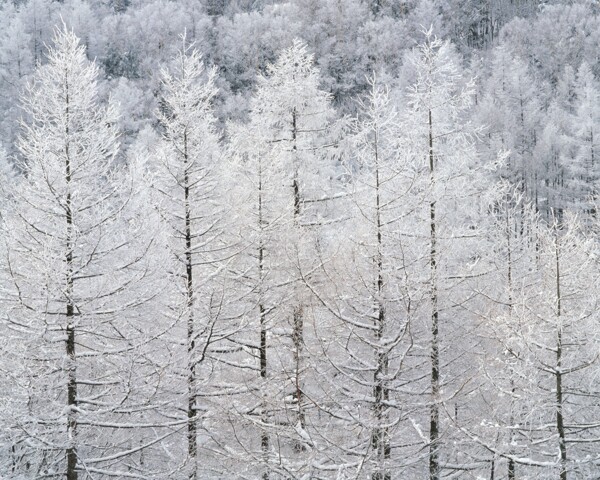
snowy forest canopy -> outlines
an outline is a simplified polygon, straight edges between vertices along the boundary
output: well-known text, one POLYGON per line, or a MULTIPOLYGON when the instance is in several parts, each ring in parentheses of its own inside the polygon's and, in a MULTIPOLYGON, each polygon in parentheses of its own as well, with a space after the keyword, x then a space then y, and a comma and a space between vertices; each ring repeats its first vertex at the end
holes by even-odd
POLYGON ((567 480, 600 478, 600 157, 600 9, 596 1, 472 0, 179 0, 0 0, 0 451, 0 479, 170 479, 567 480))

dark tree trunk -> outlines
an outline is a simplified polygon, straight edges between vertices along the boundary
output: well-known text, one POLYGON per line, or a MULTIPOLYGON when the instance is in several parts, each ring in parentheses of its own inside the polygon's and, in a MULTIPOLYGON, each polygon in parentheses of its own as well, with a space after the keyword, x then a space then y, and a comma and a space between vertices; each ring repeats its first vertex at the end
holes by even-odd
MULTIPOLYGON (((295 398, 297 403, 298 421, 303 429, 306 425, 303 404, 302 365, 302 354, 304 343, 304 325, 303 310, 300 298, 296 298, 297 305, 294 307, 293 316, 293 326, 292 339, 294 352, 295 372, 295 398)), ((298 132, 297 121, 297 113, 295 107, 292 112, 292 148, 294 167, 293 189, 294 225, 297 230, 298 236, 300 236, 300 230, 301 196, 300 191, 297 152, 297 136, 298 132)), ((298 447, 303 450, 303 446, 298 447)))
POLYGON ((555 223, 555 251, 556 273, 556 302, 558 324, 557 331, 556 360, 555 378, 556 382, 556 425, 558 436, 560 459, 560 480, 567 480, 567 458, 566 437, 563 414, 563 391, 562 382, 563 378, 562 371, 562 351, 563 347, 561 317, 561 300, 560 277, 560 252, 558 227, 555 223))
MULTIPOLYGON (((262 388, 266 387, 267 377, 267 342, 266 319, 266 312, 264 302, 264 259, 265 249, 263 241, 263 231, 264 227, 263 210, 263 189, 262 166, 259 159, 259 170, 258 174, 259 178, 258 189, 258 215, 259 231, 261 236, 258 249, 259 287, 259 306, 260 340, 259 352, 260 374, 262 382, 262 388)), ((265 470, 262 476, 263 480, 269 480, 268 463, 268 454, 270 441, 268 433, 264 430, 264 426, 268 420, 267 407, 266 400, 263 393, 262 415, 261 419, 263 426, 261 434, 261 448, 265 465, 265 470)))
POLYGON ((66 132, 67 141, 65 145, 65 176, 67 191, 65 206, 66 214, 66 287, 66 334, 67 376, 67 403, 68 407, 67 422, 67 432, 68 446, 66 452, 67 467, 66 474, 67 480, 77 480, 78 476, 77 469, 77 446, 76 442, 77 430, 77 418, 76 414, 77 400, 77 376, 74 311, 73 295, 74 291, 73 270, 73 212, 72 208, 71 185, 72 178, 70 153, 68 140, 69 134, 69 81, 68 76, 65 80, 66 124, 66 132))
POLYGON ((187 329, 188 361, 188 404, 187 408, 188 424, 188 453, 190 465, 189 476, 189 480, 196 480, 197 476, 197 431, 196 400, 196 370, 195 347, 194 309, 193 270, 192 246, 191 206, 190 191, 190 181, 189 174, 190 162, 188 156, 188 147, 187 132, 184 132, 183 144, 183 152, 185 165, 184 180, 185 238, 186 294, 186 305, 188 310, 187 329))
POLYGON ((377 291, 377 302, 378 318, 376 324, 375 338, 377 347, 376 358, 377 367, 374 373, 374 411, 375 423, 372 435, 372 446, 376 454, 376 470, 372 476, 372 480, 391 480, 391 474, 386 467, 386 462, 390 457, 391 450, 390 445, 385 402, 389 399, 389 390, 387 386, 385 377, 388 371, 388 355, 381 343, 385 330, 385 310, 383 302, 383 290, 384 284, 383 273, 382 230, 379 162, 378 138, 376 133, 374 146, 375 158, 376 221, 377 253, 376 261, 377 275, 376 285, 377 291))
MULTIPOLYGON (((512 289, 513 285, 512 264, 512 246, 511 239, 513 228, 509 219, 508 209, 507 211, 506 216, 507 253, 507 272, 508 294, 508 299, 509 319, 512 319, 513 307, 513 302, 512 289)), ((513 380, 511 377, 511 391, 513 395, 513 399, 511 399, 511 406, 510 421, 511 425, 510 436, 510 445, 513 445, 514 431, 512 427, 514 424, 514 396, 516 392, 516 388, 513 380)), ((515 480, 515 462, 511 457, 508 461, 508 480, 515 480)), ((524 223, 523 217, 520 222, 524 223)))
POLYGON ((431 393, 429 455, 429 472, 430 480, 440 480, 439 450, 439 436, 440 432, 439 417, 440 380, 439 363, 439 322, 438 299, 437 270, 437 249, 436 216, 435 183, 432 112, 428 110, 428 126, 430 185, 431 190, 430 205, 430 258, 432 315, 431 332, 431 393))

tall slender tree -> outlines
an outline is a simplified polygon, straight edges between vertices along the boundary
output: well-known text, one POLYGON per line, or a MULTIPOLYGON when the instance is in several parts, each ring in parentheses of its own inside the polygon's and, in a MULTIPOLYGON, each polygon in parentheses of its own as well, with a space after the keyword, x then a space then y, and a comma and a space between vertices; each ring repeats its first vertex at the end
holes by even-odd
MULTIPOLYGON (((388 89, 373 77, 369 80, 372 90, 360 102, 361 112, 354 124, 350 152, 345 165, 352 181, 347 185, 355 205, 352 217, 347 223, 348 233, 340 236, 339 261, 332 260, 324 266, 329 278, 339 279, 340 284, 327 296, 315 292, 344 328, 328 333, 345 340, 330 342, 342 348, 328 348, 324 352, 341 376, 332 383, 337 386, 334 391, 347 391, 349 399, 339 396, 338 402, 354 414, 347 417, 342 432, 356 427, 356 421, 366 430, 361 450, 355 447, 356 453, 361 452, 363 459, 357 460, 357 472, 364 465, 372 480, 389 480, 397 472, 404 472, 401 465, 393 461, 391 453, 395 433, 402 430, 407 409, 396 410, 391 406, 401 402, 396 388, 406 380, 404 368, 411 345, 410 318, 413 298, 408 279, 406 241, 401 234, 413 205, 410 196, 415 170, 403 162, 410 159, 403 142, 400 117, 391 100, 388 89), (360 415, 359 410, 365 403, 371 411, 371 415, 360 415)), ((343 438, 333 437, 344 446, 343 438)), ((318 291, 329 290, 320 285, 318 291)), ((323 338, 324 345, 330 344, 323 338)))
MULTIPOLYGON (((4 207, 3 216, 8 230, 6 259, 13 299, 6 323, 21 346, 22 369, 15 393, 23 399, 23 408, 14 419, 14 430, 21 432, 14 442, 23 448, 14 470, 30 476, 60 475, 70 480, 79 478, 81 473, 123 475, 123 464, 140 462, 140 453, 146 446, 157 442, 155 432, 146 440, 131 424, 139 421, 146 407, 137 380, 130 377, 131 370, 141 367, 142 352, 150 343, 138 311, 153 295, 144 283, 148 273, 143 236, 138 235, 127 210, 132 193, 132 183, 128 169, 117 166, 118 134, 115 127, 116 111, 112 106, 102 107, 98 100, 98 68, 87 60, 84 48, 72 32, 64 28, 55 32, 55 45, 48 50, 48 64, 38 69, 24 96, 23 104, 26 117, 19 142, 19 167, 24 173, 11 190, 11 199, 4 207), (127 425, 128 429, 115 437, 114 432, 127 425)), ((152 383, 151 373, 144 381, 152 383)))
POLYGON ((162 129, 163 143, 157 150, 153 183, 157 195, 158 209, 169 238, 169 249, 173 262, 170 273, 178 286, 172 294, 171 315, 185 320, 186 367, 187 457, 188 479, 200 479, 200 463, 198 442, 199 426, 199 407, 198 403, 200 364, 206 359, 208 348, 218 335, 216 326, 220 300, 211 281, 217 268, 217 252, 222 249, 220 208, 216 198, 218 185, 216 171, 219 166, 219 140, 213 108, 213 101, 217 92, 215 84, 216 69, 206 69, 200 54, 192 45, 187 45, 186 35, 182 36, 183 46, 173 61, 172 68, 162 70, 163 99, 158 115, 162 129))
POLYGON ((596 215, 593 206, 598 195, 598 181, 600 177, 600 170, 598 158, 598 149, 600 122, 600 86, 588 64, 584 61, 578 69, 575 85, 574 118, 572 119, 574 128, 574 136, 576 152, 576 165, 578 165, 578 176, 581 192, 574 192, 579 198, 574 199, 574 204, 582 202, 587 205, 586 212, 596 215))
POLYGON ((320 222, 317 202, 312 201, 330 193, 331 162, 327 158, 330 123, 333 114, 330 104, 330 96, 319 88, 319 74, 305 45, 296 40, 291 47, 283 51, 277 61, 269 66, 267 75, 259 78, 257 91, 250 104, 250 121, 246 127, 238 129, 235 136, 239 151, 244 183, 252 192, 249 216, 253 223, 245 227, 251 233, 253 258, 252 277, 248 284, 258 318, 259 341, 257 347, 262 389, 261 455, 269 462, 264 476, 270 471, 309 472, 312 467, 306 460, 306 455, 311 455, 310 422, 307 418, 310 403, 306 396, 309 367, 306 339, 309 295, 300 279, 301 273, 314 258, 315 230, 320 222), (276 446, 285 438, 283 451, 276 446), (267 390, 272 391, 272 396, 263 394, 267 390))
MULTIPOLYGON (((478 254, 477 247, 478 227, 486 175, 477 157, 474 143, 479 131, 468 121, 467 113, 473 102, 474 82, 464 78, 459 67, 459 60, 451 44, 437 39, 430 30, 425 32, 426 40, 408 55, 407 70, 412 73, 414 80, 408 90, 407 124, 414 124, 414 130, 408 134, 412 154, 420 164, 420 181, 423 194, 418 194, 423 206, 415 218, 420 234, 427 239, 427 251, 423 250, 422 259, 427 265, 427 274, 424 280, 429 290, 429 357, 430 362, 429 445, 429 476, 431 480, 440 480, 445 461, 442 456, 445 431, 442 415, 446 409, 445 402, 457 394, 448 392, 450 384, 464 382, 469 370, 468 364, 452 361, 463 356, 458 349, 448 350, 449 335, 459 335, 461 329, 469 330, 469 322, 454 323, 455 313, 450 314, 450 305, 459 305, 470 297, 463 288, 477 273, 478 254), (449 366, 452 362, 456 366, 451 372, 449 366)), ((457 411, 459 400, 454 398, 454 417, 458 416, 457 411)), ((466 311, 459 315, 469 317, 466 311)))

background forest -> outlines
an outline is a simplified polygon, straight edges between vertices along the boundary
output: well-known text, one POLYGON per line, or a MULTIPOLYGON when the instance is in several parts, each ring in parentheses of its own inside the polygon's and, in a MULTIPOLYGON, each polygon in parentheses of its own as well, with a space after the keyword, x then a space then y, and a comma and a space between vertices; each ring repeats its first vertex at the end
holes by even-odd
POLYGON ((600 8, 596 1, 478 0, 231 0, 0 0, 0 479, 174 479, 565 480, 600 478, 600 228, 598 189, 600 185, 600 8))

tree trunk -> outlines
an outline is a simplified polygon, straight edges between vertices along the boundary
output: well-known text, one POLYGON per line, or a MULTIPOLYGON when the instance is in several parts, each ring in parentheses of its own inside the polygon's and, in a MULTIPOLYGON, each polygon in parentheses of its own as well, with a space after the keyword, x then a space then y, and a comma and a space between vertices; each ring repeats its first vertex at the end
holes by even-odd
POLYGON ((562 334, 561 309, 560 272, 560 255, 558 226, 555 223, 555 250, 556 272, 556 302, 558 326, 557 331, 556 360, 555 378, 556 382, 556 426, 558 435, 560 458, 560 480, 567 480, 567 460, 566 437, 563 415, 563 409, 562 366, 562 351, 563 347, 562 334))
POLYGON ((431 328, 431 393, 429 455, 429 472, 430 480, 440 480, 439 449, 439 410, 440 384, 439 361, 439 324, 437 272, 437 244, 436 221, 435 181, 433 139, 432 111, 428 110, 428 125, 430 184, 431 191, 430 204, 430 261, 431 283, 432 319, 431 328))
POLYGON ((389 399, 389 390, 386 385, 385 377, 388 371, 388 355, 381 343, 385 330, 385 311, 382 297, 384 284, 383 277, 382 228, 381 214, 380 181, 378 150, 378 138, 376 132, 375 145, 375 177, 376 199, 377 257, 376 261, 377 275, 377 303, 378 317, 376 325, 375 338, 377 347, 376 358, 376 370, 374 374, 374 411, 375 423, 372 435, 372 446, 376 454, 376 469, 372 476, 372 480, 391 480, 391 474, 386 468, 386 463, 391 454, 385 402, 389 399))
MULTIPOLYGON (((304 409, 303 408, 302 373, 302 354, 304 342, 304 325, 303 310, 301 302, 300 293, 297 291, 296 300, 297 304, 294 308, 293 315, 293 328, 292 339, 294 352, 295 374, 295 397, 297 403, 298 421, 302 430, 306 426, 304 409)), ((300 227, 299 223, 300 217, 301 197, 300 193, 297 151, 297 113, 295 107, 292 112, 292 148, 294 167, 293 189, 294 217, 294 226, 297 230, 298 240, 300 237, 300 227)), ((304 451, 304 446, 300 444, 299 449, 304 451)))
MULTIPOLYGON (((264 304, 264 257, 265 249, 263 241, 263 231, 264 227, 263 212, 262 164, 259 158, 258 209, 258 215, 259 231, 260 237, 258 251, 259 285, 259 305, 260 339, 259 353, 260 371, 260 375, 262 382, 262 388, 266 388, 267 378, 267 343, 266 320, 266 312, 264 304)), ((265 465, 265 470, 262 476, 263 480, 269 480, 268 464, 269 438, 268 434, 264 427, 268 421, 266 395, 264 391, 261 412, 261 422, 263 426, 261 433, 261 448, 265 465)))
MULTIPOLYGON (((512 246, 511 242, 512 228, 509 218, 508 210, 507 208, 506 217, 507 252, 507 272, 508 294, 508 299, 509 321, 512 321, 513 305, 512 286, 513 288, 512 273, 512 246)), ((513 427, 515 423, 514 414, 514 396, 516 392, 516 388, 514 383, 514 379, 511 376, 511 392, 513 395, 510 406, 510 444, 512 449, 514 435, 514 431, 513 427)), ((508 480, 515 480, 515 462, 511 457, 508 461, 508 480)), ((524 219, 520 220, 524 223, 524 219)))
POLYGON ((66 214, 66 286, 67 303, 66 308, 66 333, 67 377, 67 403, 68 407, 67 420, 67 428, 68 446, 66 452, 67 467, 66 474, 67 480, 77 480, 78 476, 77 469, 77 446, 76 442, 77 430, 77 418, 76 414, 77 402, 77 384, 74 309, 73 295, 74 291, 73 270, 73 226, 72 199, 70 190, 72 177, 71 172, 71 163, 69 147, 69 85, 68 78, 65 79, 66 125, 65 133, 67 140, 65 147, 65 177, 67 188, 66 202, 65 206, 66 214))
POLYGON ((190 465, 189 476, 189 480, 196 480, 197 476, 197 431, 196 400, 196 371, 194 314, 193 310, 194 304, 193 277, 192 244, 191 215, 190 187, 189 172, 190 165, 187 148, 187 132, 184 132, 184 160, 185 164, 184 181, 185 237, 186 286, 186 304, 188 311, 187 329, 188 359, 188 406, 187 410, 188 422, 188 453, 190 465))

